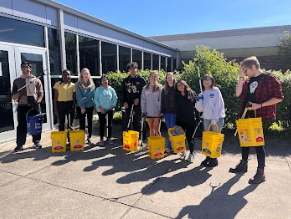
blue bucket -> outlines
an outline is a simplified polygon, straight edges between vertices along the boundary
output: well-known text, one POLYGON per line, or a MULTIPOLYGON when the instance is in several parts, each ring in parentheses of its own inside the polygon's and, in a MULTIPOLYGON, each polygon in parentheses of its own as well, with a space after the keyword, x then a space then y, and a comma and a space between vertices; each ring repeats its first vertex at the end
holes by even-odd
POLYGON ((42 126, 43 120, 43 116, 41 115, 29 116, 28 114, 27 119, 27 133, 31 135, 36 135, 42 133, 42 126))

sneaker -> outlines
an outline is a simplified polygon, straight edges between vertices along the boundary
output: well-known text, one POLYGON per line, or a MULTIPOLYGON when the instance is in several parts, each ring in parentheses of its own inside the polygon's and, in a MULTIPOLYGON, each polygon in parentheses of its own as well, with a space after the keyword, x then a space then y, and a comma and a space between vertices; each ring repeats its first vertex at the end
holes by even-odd
POLYGON ((186 157, 186 151, 185 151, 181 153, 180 154, 180 159, 185 159, 186 157))
POLYGON ((42 147, 43 146, 39 143, 36 143, 34 146, 35 149, 41 149, 42 147))
POLYGON ((92 143, 91 138, 87 138, 86 144, 87 143, 89 145, 93 144, 92 143))
POLYGON ((218 166, 218 162, 217 158, 211 158, 208 164, 206 164, 206 167, 213 167, 218 166))
POLYGON ((207 156, 204 161, 202 161, 200 165, 203 166, 207 166, 209 162, 211 159, 211 158, 207 156))
POLYGON ((260 169, 258 168, 256 173, 254 177, 249 180, 249 184, 259 184, 265 181, 264 169, 260 169))
POLYGON ((229 172, 234 173, 246 173, 248 170, 248 162, 244 160, 241 160, 239 164, 237 164, 235 168, 231 168, 230 167, 229 172))
POLYGON ((109 139, 107 139, 107 143, 110 145, 113 145, 113 141, 109 139))
POLYGON ((96 144, 99 146, 104 146, 104 142, 105 141, 101 140, 96 144))
POLYGON ((23 150, 23 145, 17 145, 17 147, 15 147, 14 152, 17 152, 23 150))
POLYGON ((170 153, 174 151, 170 148, 166 148, 165 151, 165 153, 170 153))
POLYGON ((187 160, 191 162, 193 162, 194 158, 194 153, 190 153, 188 159, 187 160))

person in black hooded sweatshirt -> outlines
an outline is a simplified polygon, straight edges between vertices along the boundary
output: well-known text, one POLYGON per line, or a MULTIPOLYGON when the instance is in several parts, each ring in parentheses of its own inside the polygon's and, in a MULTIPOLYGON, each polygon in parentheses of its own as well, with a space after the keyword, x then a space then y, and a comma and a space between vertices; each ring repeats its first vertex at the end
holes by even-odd
MULTIPOLYGON (((195 107, 196 94, 184 80, 179 80, 176 85, 178 90, 176 98, 176 121, 177 125, 182 127, 185 132, 186 138, 188 142, 190 153, 187 159, 191 162, 193 162, 194 158, 194 145, 192 141, 192 136, 194 132, 196 124, 195 119, 195 110, 194 105, 195 107)), ((186 158, 186 151, 181 154, 181 158, 184 159, 186 158)))

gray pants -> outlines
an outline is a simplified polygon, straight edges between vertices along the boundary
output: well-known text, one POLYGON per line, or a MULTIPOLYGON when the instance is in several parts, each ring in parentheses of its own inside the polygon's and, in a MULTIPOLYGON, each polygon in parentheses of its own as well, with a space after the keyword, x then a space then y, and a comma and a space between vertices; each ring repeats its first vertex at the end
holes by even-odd
MULTIPOLYGON (((217 123, 219 131, 220 134, 223 127, 224 123, 224 118, 220 118, 217 123)), ((203 119, 203 122, 204 130, 207 131, 210 124, 211 124, 211 120, 203 119)), ((216 131, 217 133, 217 127, 212 125, 209 129, 209 131, 216 131)))

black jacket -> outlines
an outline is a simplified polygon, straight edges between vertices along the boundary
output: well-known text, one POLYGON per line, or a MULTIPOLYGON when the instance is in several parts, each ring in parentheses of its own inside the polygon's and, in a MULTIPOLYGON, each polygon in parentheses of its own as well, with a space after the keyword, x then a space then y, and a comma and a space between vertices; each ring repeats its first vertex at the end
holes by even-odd
POLYGON ((166 95, 164 88, 162 91, 161 100, 161 113, 166 114, 176 114, 175 99, 176 93, 176 89, 173 87, 175 86, 171 87, 168 86, 168 91, 166 95))
POLYGON ((188 95, 182 96, 179 92, 176 96, 176 102, 175 100, 176 106, 176 120, 177 125, 186 124, 195 124, 195 115, 194 117, 195 112, 195 108, 194 108, 196 100, 195 102, 195 98, 193 102, 192 101, 188 99, 188 95))
POLYGON ((129 76, 123 80, 122 86, 123 98, 123 103, 127 102, 129 106, 133 104, 135 98, 139 99, 139 104, 140 102, 140 100, 142 89, 145 85, 146 83, 144 79, 139 75, 138 74, 134 77, 129 76))

